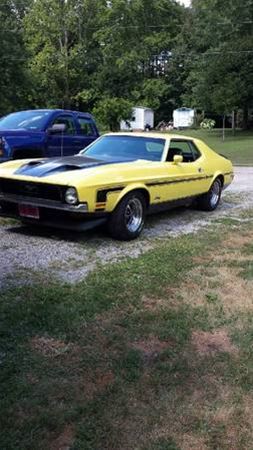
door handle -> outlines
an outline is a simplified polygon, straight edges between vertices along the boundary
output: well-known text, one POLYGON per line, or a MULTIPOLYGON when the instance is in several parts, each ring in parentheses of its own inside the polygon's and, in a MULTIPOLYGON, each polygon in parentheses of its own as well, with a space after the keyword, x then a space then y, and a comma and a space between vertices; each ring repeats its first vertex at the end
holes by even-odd
POLYGON ((199 166, 198 171, 199 173, 203 173, 204 172, 202 168, 200 167, 199 166))
POLYGON ((83 143, 79 140, 74 140, 74 143, 76 144, 80 144, 83 143))

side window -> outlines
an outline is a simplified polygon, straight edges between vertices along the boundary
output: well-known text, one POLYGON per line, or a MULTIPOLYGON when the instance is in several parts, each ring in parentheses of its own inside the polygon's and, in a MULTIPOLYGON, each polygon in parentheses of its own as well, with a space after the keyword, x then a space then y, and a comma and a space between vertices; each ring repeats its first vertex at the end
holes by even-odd
POLYGON ((73 117, 68 115, 61 115, 63 116, 59 116, 53 121, 52 125, 57 124, 65 124, 66 126, 66 128, 64 132, 65 135, 72 135, 76 134, 75 123, 73 117))
POLYGON ((149 155, 150 155, 150 159, 156 161, 160 161, 163 153, 164 147, 164 142, 162 139, 159 143, 157 139, 156 141, 147 141, 146 144, 146 149, 149 155))
POLYGON ((182 155, 183 157, 183 162, 187 163, 190 162, 194 162, 200 155, 200 153, 193 143, 194 142, 184 140, 180 141, 181 140, 171 140, 169 149, 166 161, 173 161, 175 155, 182 155))
POLYGON ((198 149, 195 144, 194 144, 191 140, 190 145, 192 152, 194 160, 194 161, 198 159, 201 155, 200 151, 198 149))
POLYGON ((87 136, 94 136, 95 133, 94 130, 92 122, 88 119, 79 116, 77 119, 80 127, 81 134, 87 136))

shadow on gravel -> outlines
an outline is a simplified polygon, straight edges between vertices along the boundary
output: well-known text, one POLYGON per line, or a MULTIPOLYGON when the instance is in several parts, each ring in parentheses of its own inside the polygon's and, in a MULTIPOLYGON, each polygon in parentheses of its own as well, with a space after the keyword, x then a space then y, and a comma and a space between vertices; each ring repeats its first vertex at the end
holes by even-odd
MULTIPOLYGON (((228 210, 229 211, 234 209, 239 206, 225 200, 222 200, 217 210, 212 213, 198 210, 194 205, 187 207, 179 207, 171 210, 148 216, 146 222, 142 235, 138 240, 142 240, 151 237, 150 234, 152 230, 152 237, 156 237, 156 229, 158 237, 162 227, 171 225, 172 229, 179 232, 181 227, 191 223, 192 226, 200 220, 205 222, 212 218, 213 215, 219 216, 226 215, 228 210)), ((105 224, 87 231, 63 230, 51 227, 43 227, 39 225, 15 225, 8 225, 8 232, 17 235, 28 236, 48 239, 57 241, 62 241, 72 243, 79 243, 84 244, 89 243, 89 245, 101 243, 111 245, 111 243, 116 241, 109 236, 105 224)))
MULTIPOLYGON (((34 224, 35 225, 30 225, 19 224, 21 225, 8 226, 8 233, 19 234, 25 236, 30 236, 50 239, 55 240, 62 240, 72 242, 85 242, 94 240, 97 241, 109 242, 114 241, 108 234, 106 229, 106 225, 102 225, 88 231, 65 230, 52 227, 46 227, 34 224)), ((158 225, 160 221, 168 220, 182 219, 186 217, 187 212, 191 212, 195 211, 197 215, 200 212, 192 207, 178 207, 178 208, 163 212, 148 216, 146 220, 146 224, 144 230, 145 235, 145 228, 154 228, 158 225)))

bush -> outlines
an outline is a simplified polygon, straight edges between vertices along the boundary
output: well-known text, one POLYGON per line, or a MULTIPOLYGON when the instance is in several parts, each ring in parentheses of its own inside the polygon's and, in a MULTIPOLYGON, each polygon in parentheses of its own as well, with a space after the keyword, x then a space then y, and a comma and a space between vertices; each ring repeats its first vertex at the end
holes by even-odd
POLYGON ((200 127, 203 129, 212 130, 214 127, 216 123, 215 120, 206 118, 200 123, 200 127))
POLYGON ((120 98, 105 98, 99 101, 93 111, 93 113, 98 121, 102 123, 105 128, 111 131, 119 131, 121 119, 125 121, 131 119, 132 113, 132 103, 127 100, 120 98))

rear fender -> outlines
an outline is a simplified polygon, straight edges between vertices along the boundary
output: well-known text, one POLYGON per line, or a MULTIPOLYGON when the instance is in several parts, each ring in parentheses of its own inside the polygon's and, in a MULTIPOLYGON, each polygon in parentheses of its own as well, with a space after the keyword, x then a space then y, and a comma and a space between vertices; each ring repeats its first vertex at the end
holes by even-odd
POLYGON ((222 186, 224 183, 224 174, 223 176, 222 172, 218 171, 216 171, 213 176, 209 181, 208 191, 210 189, 212 185, 215 180, 215 179, 220 178, 222 181, 222 186))

